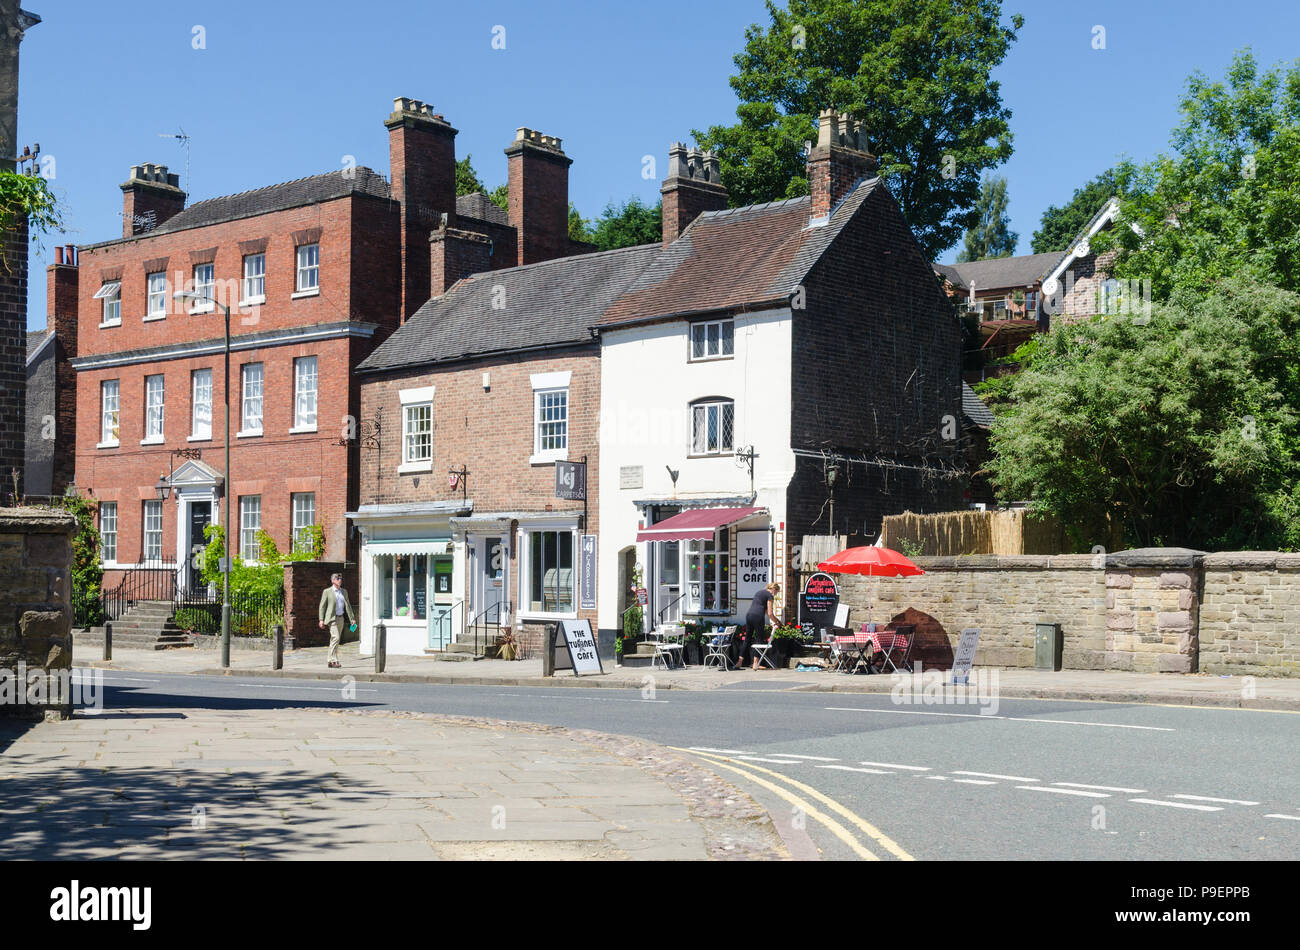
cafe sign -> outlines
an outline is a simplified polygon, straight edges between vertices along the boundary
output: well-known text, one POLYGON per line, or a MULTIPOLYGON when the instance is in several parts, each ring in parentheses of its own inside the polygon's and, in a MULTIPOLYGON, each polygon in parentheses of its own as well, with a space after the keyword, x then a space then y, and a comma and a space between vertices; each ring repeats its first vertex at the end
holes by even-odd
POLYGON ((807 580, 802 595, 802 619, 812 621, 816 626, 825 627, 833 624, 836 610, 839 604, 839 590, 834 577, 824 572, 813 573, 807 580))

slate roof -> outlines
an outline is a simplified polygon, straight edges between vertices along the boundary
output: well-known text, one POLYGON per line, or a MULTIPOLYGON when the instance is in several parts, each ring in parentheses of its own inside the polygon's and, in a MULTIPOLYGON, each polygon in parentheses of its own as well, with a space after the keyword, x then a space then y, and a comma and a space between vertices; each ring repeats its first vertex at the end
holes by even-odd
POLYGON ((45 340, 48 332, 48 327, 43 329, 32 331, 28 331, 26 335, 26 359, 30 361, 45 340))
POLYGON ((995 418, 993 414, 968 384, 963 380, 962 385, 962 406, 963 414, 972 424, 985 428, 992 426, 995 418))
POLYGON ((197 202, 141 236, 168 233, 336 199, 356 192, 384 198, 391 197, 389 184, 383 176, 367 167, 359 166, 351 170, 352 177, 345 177, 342 171, 336 171, 197 202))
POLYGON ((864 201, 881 185, 879 178, 862 182, 837 206, 826 225, 808 227, 812 200, 808 197, 701 214, 604 314, 601 326, 652 321, 672 316, 785 302, 864 201))
POLYGON ((933 265, 936 272, 942 274, 962 289, 969 289, 973 282, 977 295, 983 290, 1031 286, 1048 275, 1063 257, 1063 252, 1048 253, 989 259, 952 265, 933 265))
POLYGON ((480 192, 476 192, 471 194, 458 197, 456 201, 456 212, 458 217, 467 217, 504 226, 509 226, 508 213, 490 200, 487 196, 480 192))
POLYGON ((610 302, 617 298, 661 251, 659 243, 553 260, 477 274, 458 282, 444 294, 430 300, 358 367, 363 372, 460 360, 490 354, 580 343, 592 340, 591 329, 610 302), (493 308, 494 299, 504 299, 504 307, 493 308))

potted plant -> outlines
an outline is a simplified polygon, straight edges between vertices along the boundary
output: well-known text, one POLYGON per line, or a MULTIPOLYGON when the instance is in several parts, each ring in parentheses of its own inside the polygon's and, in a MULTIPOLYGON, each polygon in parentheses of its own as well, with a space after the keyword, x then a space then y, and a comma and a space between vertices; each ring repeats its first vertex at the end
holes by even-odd
POLYGON ((777 626, 771 633, 771 640, 774 665, 780 668, 786 667, 790 659, 809 638, 803 632, 799 627, 792 625, 777 626))
POLYGON ((502 633, 498 638, 497 643, 497 658, 505 660, 514 660, 518 658, 518 650, 519 644, 512 632, 507 630, 502 633))

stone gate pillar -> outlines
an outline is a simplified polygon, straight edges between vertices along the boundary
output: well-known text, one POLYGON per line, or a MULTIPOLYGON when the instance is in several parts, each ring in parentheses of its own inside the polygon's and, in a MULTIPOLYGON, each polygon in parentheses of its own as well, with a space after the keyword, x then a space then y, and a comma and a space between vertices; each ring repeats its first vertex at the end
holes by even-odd
POLYGON ((1204 577, 1204 552, 1180 548, 1149 548, 1119 552, 1106 557, 1106 668, 1143 672, 1197 672, 1199 665, 1199 609, 1204 577))

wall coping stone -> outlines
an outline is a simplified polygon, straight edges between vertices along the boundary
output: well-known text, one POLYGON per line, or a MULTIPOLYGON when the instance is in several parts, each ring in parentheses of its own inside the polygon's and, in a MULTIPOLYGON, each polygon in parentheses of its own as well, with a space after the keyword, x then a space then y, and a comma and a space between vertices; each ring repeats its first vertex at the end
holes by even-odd
POLYGON ((1300 554, 1290 554, 1275 552, 1242 551, 1244 552, 1223 552, 1206 555, 1205 563, 1206 569, 1261 570, 1277 570, 1300 571, 1300 554))
POLYGON ((1092 569, 1092 555, 962 555, 958 556, 925 556, 912 559, 922 570, 945 571, 1050 570, 1079 570, 1092 569))
POLYGON ((1200 567, 1206 555, 1204 551, 1182 548, 1144 548, 1122 551, 1108 555, 1106 559, 1106 569, 1119 568, 1175 568, 1194 569, 1200 567))
POLYGON ((68 511, 30 507, 22 508, 0 508, 0 533, 74 534, 77 529, 77 519, 68 511))

